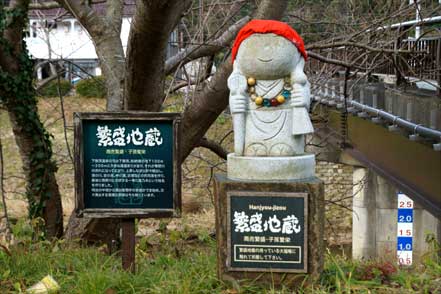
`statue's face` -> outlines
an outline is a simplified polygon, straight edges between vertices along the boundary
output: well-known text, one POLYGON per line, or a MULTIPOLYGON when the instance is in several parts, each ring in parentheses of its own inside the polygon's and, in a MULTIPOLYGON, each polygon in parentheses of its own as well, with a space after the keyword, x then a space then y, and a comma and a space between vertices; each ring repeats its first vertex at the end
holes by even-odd
POLYGON ((244 75, 254 77, 257 79, 269 80, 282 78, 288 76, 293 71, 301 56, 294 44, 283 37, 271 33, 269 34, 254 34, 243 41, 239 48, 235 62, 237 62, 240 70, 244 75))

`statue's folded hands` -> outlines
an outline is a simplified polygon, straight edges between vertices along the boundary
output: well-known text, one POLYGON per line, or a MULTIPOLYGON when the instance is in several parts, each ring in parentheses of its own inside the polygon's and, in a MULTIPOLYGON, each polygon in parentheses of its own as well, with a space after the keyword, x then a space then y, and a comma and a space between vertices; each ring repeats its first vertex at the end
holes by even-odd
POLYGON ((230 90, 230 98, 229 100, 230 110, 232 114, 244 112, 247 110, 248 98, 248 94, 246 93, 247 87, 247 81, 245 76, 240 73, 236 68, 228 79, 228 86, 230 90))
POLYGON ((291 93, 291 106, 296 107, 303 107, 307 108, 308 102, 305 98, 303 94, 303 89, 295 89, 295 87, 291 93))
POLYGON ((234 96, 230 97, 230 107, 231 113, 235 114, 238 113, 244 113, 247 109, 248 102, 248 98, 247 97, 236 95, 238 96, 234 96))

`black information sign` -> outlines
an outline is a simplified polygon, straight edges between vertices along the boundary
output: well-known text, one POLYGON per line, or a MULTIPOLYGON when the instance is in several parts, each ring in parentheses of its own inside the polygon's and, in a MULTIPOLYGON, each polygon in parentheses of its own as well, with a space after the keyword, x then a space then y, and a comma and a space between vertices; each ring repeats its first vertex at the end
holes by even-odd
POLYGON ((227 269, 234 271, 262 271, 307 273, 307 193, 245 192, 228 192, 228 247, 227 269))
POLYGON ((157 113, 125 112, 123 113, 75 113, 74 119, 75 125, 75 153, 77 214, 93 217, 167 217, 179 215, 180 205, 180 173, 178 149, 180 116, 175 113, 157 113))

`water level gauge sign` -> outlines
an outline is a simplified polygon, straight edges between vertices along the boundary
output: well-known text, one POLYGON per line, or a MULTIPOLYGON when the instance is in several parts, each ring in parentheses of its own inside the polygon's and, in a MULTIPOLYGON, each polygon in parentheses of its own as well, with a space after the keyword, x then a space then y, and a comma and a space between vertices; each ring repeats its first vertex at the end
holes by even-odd
POLYGON ((398 212, 397 235, 397 261, 399 265, 412 265, 413 231, 413 212, 414 202, 408 197, 399 191, 398 196, 398 212))

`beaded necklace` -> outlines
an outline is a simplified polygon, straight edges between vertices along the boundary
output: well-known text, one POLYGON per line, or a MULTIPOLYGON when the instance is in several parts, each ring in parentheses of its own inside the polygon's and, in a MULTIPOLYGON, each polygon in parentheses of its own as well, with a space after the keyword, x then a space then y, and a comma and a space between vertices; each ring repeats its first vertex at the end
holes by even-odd
POLYGON ((291 97, 291 89, 292 91, 290 77, 284 78, 284 85, 283 89, 276 97, 270 98, 264 98, 256 94, 255 86, 257 82, 255 78, 251 77, 247 77, 247 86, 248 86, 247 90, 250 95, 250 99, 258 106, 271 107, 275 107, 282 104, 291 97))

